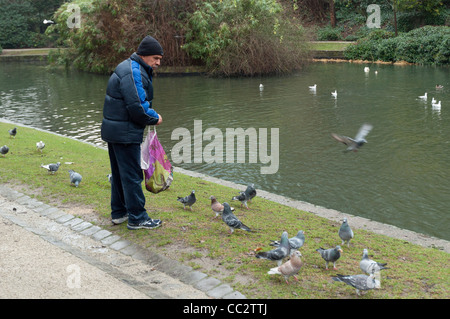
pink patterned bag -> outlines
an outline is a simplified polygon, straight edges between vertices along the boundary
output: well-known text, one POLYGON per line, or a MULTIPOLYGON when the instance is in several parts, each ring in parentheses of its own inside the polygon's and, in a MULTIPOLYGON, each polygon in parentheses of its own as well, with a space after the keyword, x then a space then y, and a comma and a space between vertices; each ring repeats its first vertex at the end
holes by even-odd
POLYGON ((173 180, 173 168, 164 150, 157 137, 156 127, 153 132, 150 128, 147 137, 141 145, 141 167, 144 171, 145 177, 145 185, 147 190, 153 193, 158 193, 169 188, 173 180))

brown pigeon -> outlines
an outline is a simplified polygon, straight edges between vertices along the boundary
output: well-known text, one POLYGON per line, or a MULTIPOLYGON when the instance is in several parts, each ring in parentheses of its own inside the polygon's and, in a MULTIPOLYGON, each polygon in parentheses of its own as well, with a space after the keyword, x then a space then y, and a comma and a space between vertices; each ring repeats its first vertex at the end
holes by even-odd
POLYGON ((298 278, 296 276, 300 270, 303 264, 300 258, 302 256, 300 252, 298 251, 294 251, 289 260, 280 266, 279 267, 275 267, 269 270, 268 274, 279 274, 284 276, 287 285, 288 283, 289 285, 288 278, 292 275, 298 282, 298 278))

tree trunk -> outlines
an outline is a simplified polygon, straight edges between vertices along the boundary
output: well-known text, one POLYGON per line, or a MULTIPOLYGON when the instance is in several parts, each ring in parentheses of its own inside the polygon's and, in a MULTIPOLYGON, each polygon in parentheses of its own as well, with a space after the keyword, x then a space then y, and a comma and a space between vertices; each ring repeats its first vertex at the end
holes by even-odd
POLYGON ((397 23, 397 17, 396 12, 397 14, 396 4, 396 0, 393 0, 393 8, 394 20, 394 24, 395 36, 398 36, 397 23))
POLYGON ((333 28, 336 27, 336 16, 335 11, 334 0, 329 0, 330 10, 330 21, 331 25, 333 28))

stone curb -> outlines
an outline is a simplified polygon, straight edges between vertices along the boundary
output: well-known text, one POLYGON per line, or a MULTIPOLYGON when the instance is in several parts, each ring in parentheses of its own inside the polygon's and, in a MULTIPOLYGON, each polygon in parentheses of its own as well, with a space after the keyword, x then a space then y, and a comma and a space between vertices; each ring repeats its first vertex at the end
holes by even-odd
MULTIPOLYGON (((111 232, 75 216, 66 213, 62 210, 48 205, 4 185, 0 185, 0 192, 7 200, 19 203, 41 216, 45 217, 71 229, 81 235, 89 237, 110 248, 154 267, 158 267, 158 270, 170 276, 178 279, 182 282, 202 291, 212 298, 219 299, 247 299, 244 295, 230 287, 228 284, 224 284, 219 280, 201 272, 195 270, 178 262, 132 243, 111 232)), ((10 220, 23 227, 25 226, 10 216, 10 220)))

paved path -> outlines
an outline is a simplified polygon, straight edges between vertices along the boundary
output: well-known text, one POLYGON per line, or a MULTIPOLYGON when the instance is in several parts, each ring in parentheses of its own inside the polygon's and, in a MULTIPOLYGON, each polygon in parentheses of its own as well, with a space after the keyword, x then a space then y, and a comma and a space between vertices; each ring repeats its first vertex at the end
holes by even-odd
POLYGON ((77 298, 174 299, 205 299, 209 298, 224 299, 245 299, 243 295, 217 279, 131 243, 108 231, 58 209, 31 198, 4 185, 0 185, 0 298, 27 298, 31 299, 62 298, 66 299, 77 298))

